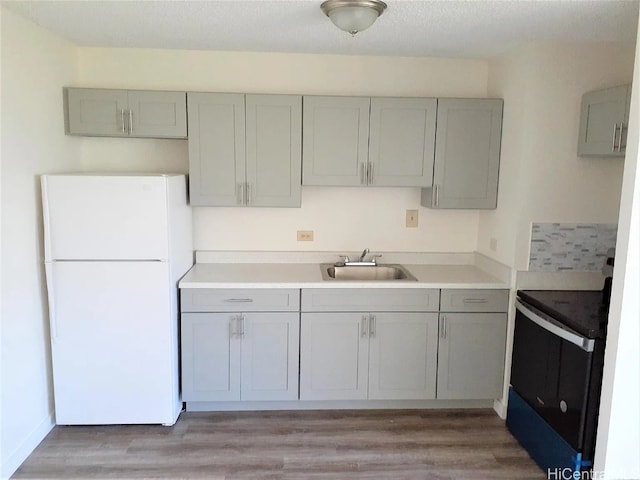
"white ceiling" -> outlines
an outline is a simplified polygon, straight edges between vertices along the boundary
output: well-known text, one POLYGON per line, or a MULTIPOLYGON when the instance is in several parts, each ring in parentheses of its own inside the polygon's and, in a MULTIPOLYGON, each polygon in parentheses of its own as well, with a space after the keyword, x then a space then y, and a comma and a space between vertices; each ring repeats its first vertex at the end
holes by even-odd
POLYGON ((311 53, 487 58, 501 54, 531 41, 558 41, 579 42, 602 41, 635 41, 638 18, 638 0, 466 0, 419 1, 415 0, 387 0, 388 8, 370 29, 353 37, 337 29, 320 10, 320 0, 227 0, 223 1, 183 0, 46 0, 0 0, 7 8, 64 37, 81 46, 128 47, 205 50, 268 51, 311 53))

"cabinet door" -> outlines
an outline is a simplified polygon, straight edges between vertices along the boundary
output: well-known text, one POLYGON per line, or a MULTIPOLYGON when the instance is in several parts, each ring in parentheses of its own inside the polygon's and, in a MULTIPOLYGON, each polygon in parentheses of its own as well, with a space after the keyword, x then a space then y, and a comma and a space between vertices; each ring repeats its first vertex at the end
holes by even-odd
POLYGON ((92 89, 78 88, 67 88, 65 92, 67 97, 67 121, 68 133, 74 135, 113 136, 128 136, 127 118, 128 110, 127 90, 92 89))
POLYGON ((305 313, 301 315, 300 378, 300 400, 361 400, 367 398, 368 360, 369 347, 368 326, 368 315, 357 313, 305 313))
POLYGON ((617 87, 590 92, 583 95, 582 100, 578 144, 578 155, 585 156, 624 156, 625 152, 628 117, 630 87, 625 85, 617 87))
POLYGON ((300 207, 301 201, 301 138, 302 98, 298 96, 274 95, 246 95, 246 176, 248 192, 247 205, 252 206, 289 207, 300 207))
POLYGON ((241 396, 242 400, 257 400, 261 401, 280 400, 298 400, 299 332, 299 313, 250 313, 244 315, 244 331, 242 337, 242 351, 241 396))
POLYGON ((314 185, 353 186, 365 184, 364 170, 368 157, 369 119, 370 99, 366 97, 340 97, 304 96, 303 128, 303 185, 314 185))
POLYGON ((130 136, 135 137, 169 138, 187 138, 186 101, 186 92, 158 91, 128 91, 128 107, 131 114, 129 120, 130 124, 129 131, 130 136))
POLYGON ((182 313, 181 318, 182 401, 225 401, 240 400, 240 370, 241 338, 236 332, 237 328, 236 314, 222 313, 182 313))
POLYGON ((436 384, 438 337, 438 313, 372 313, 370 317, 370 338, 369 399, 434 399, 436 392, 436 384))
POLYGON ((369 156, 370 184, 378 186, 399 186, 430 187, 432 183, 433 170, 437 99, 405 98, 371 98, 369 156))
POLYGON ((502 109, 503 101, 499 99, 438 99, 438 106, 433 188, 422 191, 422 205, 435 208, 482 209, 496 208, 502 122, 502 109))
POLYGON ((502 313, 448 313, 440 315, 440 331, 438 353, 437 399, 493 399, 502 396, 507 315, 502 313))
POLYGON ((188 106, 189 136, 188 140, 189 156, 190 205, 211 206, 234 206, 243 204, 243 191, 245 180, 245 123, 244 94, 190 93, 187 98, 188 106))

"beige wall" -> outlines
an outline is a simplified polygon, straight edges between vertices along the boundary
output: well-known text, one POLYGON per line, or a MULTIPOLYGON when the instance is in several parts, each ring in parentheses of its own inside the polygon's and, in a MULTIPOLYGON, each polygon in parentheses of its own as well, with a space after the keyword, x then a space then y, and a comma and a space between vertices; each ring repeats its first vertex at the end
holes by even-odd
POLYGON ((80 166, 78 144, 64 135, 62 108, 62 86, 73 81, 76 49, 68 43, 5 9, 0 9, 1 23, 1 57, 2 61, 1 84, 2 99, 1 108, 1 239, 1 379, 2 385, 0 418, 1 430, 0 457, 2 479, 9 476, 52 428, 53 411, 48 322, 44 282, 39 174, 64 170, 77 170, 80 166))
MULTIPOLYGON (((362 57, 266 53, 193 52, 169 50, 136 50, 81 48, 76 86, 163 89, 183 89, 195 91, 353 95, 486 97, 488 64, 482 61, 418 58, 362 57)), ((473 251, 476 247, 478 213, 473 211, 441 212, 419 207, 419 188, 325 188, 303 187, 302 209, 200 208, 194 209, 194 245, 195 249, 290 250, 360 250, 366 247, 376 250, 421 251, 473 251), (419 209, 419 227, 409 229, 404 226, 406 209, 419 209), (296 242, 297 229, 315 230, 315 242, 296 242)), ((171 140, 90 139, 81 139, 83 164, 86 169, 130 170, 186 172, 188 167, 187 141, 171 140)))
POLYGON ((558 222, 617 223, 624 160, 609 158, 579 158, 576 152, 581 96, 586 91, 632 82, 634 45, 584 45, 538 44, 523 48, 504 58, 491 62, 488 89, 490 95, 505 99, 498 209, 480 213, 478 251, 520 270, 527 269, 531 222, 558 222), (490 249, 490 238, 496 238, 498 245, 496 252, 490 249))

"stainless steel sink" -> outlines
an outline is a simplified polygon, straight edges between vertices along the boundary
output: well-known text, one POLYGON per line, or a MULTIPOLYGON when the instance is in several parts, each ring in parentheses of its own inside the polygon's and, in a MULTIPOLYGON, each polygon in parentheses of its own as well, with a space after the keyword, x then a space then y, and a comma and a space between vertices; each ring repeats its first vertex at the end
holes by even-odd
POLYGON ((412 275, 401 265, 395 264, 373 265, 356 265, 338 266, 331 264, 320 264, 323 280, 330 281, 417 281, 417 279, 412 275))

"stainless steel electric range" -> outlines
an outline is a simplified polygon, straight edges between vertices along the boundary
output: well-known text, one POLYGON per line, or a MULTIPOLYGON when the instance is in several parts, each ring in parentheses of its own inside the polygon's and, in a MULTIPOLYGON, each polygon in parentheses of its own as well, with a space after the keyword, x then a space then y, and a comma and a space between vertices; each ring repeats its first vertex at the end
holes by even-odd
POLYGON ((594 454, 602 375, 608 311, 608 298, 603 299, 603 291, 566 291, 522 290, 517 292, 515 328, 507 422, 508 428, 537 463, 548 473, 562 471, 581 472, 591 468, 594 454))

